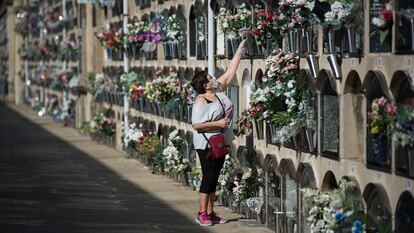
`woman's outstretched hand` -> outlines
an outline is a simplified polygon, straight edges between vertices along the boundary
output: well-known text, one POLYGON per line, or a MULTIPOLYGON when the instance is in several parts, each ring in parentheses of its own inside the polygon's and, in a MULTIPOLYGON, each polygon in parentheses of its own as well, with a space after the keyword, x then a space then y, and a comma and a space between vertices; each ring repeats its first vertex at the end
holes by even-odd
POLYGON ((227 118, 223 118, 223 119, 217 121, 217 126, 221 128, 225 128, 225 129, 229 128, 230 122, 231 121, 227 118))

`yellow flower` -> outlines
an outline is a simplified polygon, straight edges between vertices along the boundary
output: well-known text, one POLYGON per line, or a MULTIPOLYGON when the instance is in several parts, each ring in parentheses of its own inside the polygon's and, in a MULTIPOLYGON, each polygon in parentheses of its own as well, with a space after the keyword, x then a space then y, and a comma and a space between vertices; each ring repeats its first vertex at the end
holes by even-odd
POLYGON ((374 127, 372 128, 371 129, 371 134, 378 134, 379 132, 379 131, 378 127, 374 127))

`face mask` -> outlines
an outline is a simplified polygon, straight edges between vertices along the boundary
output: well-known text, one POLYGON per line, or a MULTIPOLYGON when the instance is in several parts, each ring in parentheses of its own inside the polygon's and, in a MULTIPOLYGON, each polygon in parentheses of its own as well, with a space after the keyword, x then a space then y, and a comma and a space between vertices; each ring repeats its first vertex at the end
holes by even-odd
POLYGON ((212 81, 211 81, 213 85, 211 86, 215 89, 217 89, 219 87, 219 83, 216 78, 212 75, 209 75, 212 77, 212 81))

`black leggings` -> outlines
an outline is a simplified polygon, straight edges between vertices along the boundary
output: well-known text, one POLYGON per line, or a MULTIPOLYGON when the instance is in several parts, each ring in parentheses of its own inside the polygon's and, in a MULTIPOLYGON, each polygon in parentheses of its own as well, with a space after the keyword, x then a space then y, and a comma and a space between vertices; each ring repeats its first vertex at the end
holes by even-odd
POLYGON ((208 149, 202 150, 198 149, 197 152, 200 160, 203 177, 202 178, 200 189, 200 193, 210 194, 216 191, 216 188, 218 181, 219 176, 225 160, 225 157, 218 159, 207 158, 207 155, 209 150, 208 149))

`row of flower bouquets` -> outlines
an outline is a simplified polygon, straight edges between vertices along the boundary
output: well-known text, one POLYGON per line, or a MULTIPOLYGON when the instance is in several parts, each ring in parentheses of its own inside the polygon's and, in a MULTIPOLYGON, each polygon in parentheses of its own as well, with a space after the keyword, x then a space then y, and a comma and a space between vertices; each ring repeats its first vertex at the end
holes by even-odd
MULTIPOLYGON (((299 132, 296 136, 290 138, 282 143, 273 143, 279 128, 272 124, 265 124, 264 121, 256 120, 254 122, 256 130, 257 136, 260 139, 264 139, 264 129, 267 129, 267 139, 270 143, 279 145, 288 148, 310 153, 316 153, 317 139, 317 132, 313 129, 305 128, 299 132)), ((177 108, 175 108, 171 111, 167 111, 164 104, 157 102, 152 102, 143 96, 138 99, 131 102, 131 107, 136 110, 152 114, 159 116, 177 120, 182 122, 191 123, 192 105, 184 105, 180 103, 177 108)), ((95 102, 106 102, 113 105, 124 106, 124 94, 121 92, 112 92, 104 91, 97 95, 96 94, 95 102)))
MULTIPOLYGON (((150 102, 146 97, 141 97, 136 100, 131 102, 131 107, 136 110, 152 114, 159 116, 184 122, 191 123, 192 105, 183 105, 182 103, 178 104, 178 107, 173 109, 170 111, 166 110, 165 105, 159 102, 150 102)), ((124 106, 124 94, 121 92, 114 92, 102 91, 101 93, 95 96, 95 102, 105 102, 113 105, 124 106)))
POLYGON ((47 61, 66 60, 75 61, 79 60, 79 54, 80 52, 78 43, 74 40, 70 39, 71 40, 66 40, 57 42, 53 41, 46 40, 45 42, 41 44, 32 42, 28 43, 27 48, 24 44, 18 49, 18 53, 23 60, 36 61, 41 61, 39 60, 47 61))

